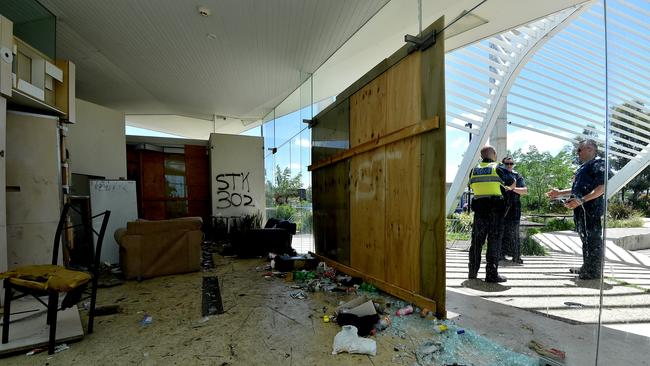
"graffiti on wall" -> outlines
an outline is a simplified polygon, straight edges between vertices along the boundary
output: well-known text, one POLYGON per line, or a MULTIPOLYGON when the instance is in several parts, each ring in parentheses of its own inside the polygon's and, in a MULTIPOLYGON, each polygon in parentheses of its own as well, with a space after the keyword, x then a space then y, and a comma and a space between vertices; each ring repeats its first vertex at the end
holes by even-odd
POLYGON ((249 180, 250 172, 242 173, 231 173, 219 174, 216 176, 217 188, 216 202, 217 209, 224 209, 232 207, 239 207, 244 206, 255 207, 255 205, 250 190, 250 185, 249 180))

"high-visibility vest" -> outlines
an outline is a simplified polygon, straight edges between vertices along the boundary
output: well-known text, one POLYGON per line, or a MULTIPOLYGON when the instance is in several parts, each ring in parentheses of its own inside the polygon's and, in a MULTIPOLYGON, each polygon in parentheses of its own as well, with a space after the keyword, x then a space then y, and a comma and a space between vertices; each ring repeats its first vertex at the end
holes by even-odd
POLYGON ((498 167, 496 162, 485 163, 487 162, 481 162, 471 171, 470 178, 470 187, 474 193, 475 197, 476 198, 492 196, 497 196, 501 197, 502 195, 500 188, 503 183, 502 179, 498 176, 496 168, 498 167))

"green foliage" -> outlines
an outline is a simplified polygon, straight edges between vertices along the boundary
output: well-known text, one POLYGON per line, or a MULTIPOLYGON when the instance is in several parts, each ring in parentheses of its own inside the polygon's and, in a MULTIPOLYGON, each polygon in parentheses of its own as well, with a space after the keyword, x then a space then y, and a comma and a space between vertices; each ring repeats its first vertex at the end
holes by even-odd
POLYGON ((544 232, 565 231, 568 230, 575 230, 575 224, 572 219, 563 219, 560 218, 548 220, 545 226, 541 231, 544 232))
POLYGON ((251 230, 258 229, 262 227, 262 216, 260 212, 255 213, 257 214, 247 214, 236 220, 232 220, 232 224, 230 231, 232 233, 238 233, 247 232, 251 230))
POLYGON ((528 229, 526 232, 525 238, 522 239, 521 244, 521 254, 527 256, 546 256, 547 254, 546 249, 540 244, 535 241, 532 236, 540 232, 538 229, 528 229))
POLYGON ((446 224, 447 240, 470 240, 473 220, 473 213, 461 213, 459 214, 455 213, 447 216, 446 224))
POLYGON ((281 170, 280 166, 276 166, 274 181, 267 180, 266 185, 266 190, 267 206, 287 204, 290 198, 298 197, 300 188, 302 187, 302 174, 300 173, 292 177, 291 175, 291 171, 288 166, 281 170))
POLYGON ((644 222, 642 218, 638 216, 636 216, 626 219, 616 220, 618 219, 607 219, 607 228, 632 228, 643 227, 644 222))
POLYGON ((533 144, 527 153, 523 153, 520 149, 511 154, 517 165, 515 169, 523 176, 528 187, 529 195, 521 197, 522 207, 528 210, 535 210, 543 212, 547 212, 552 211, 545 193, 554 187, 561 188, 570 186, 574 171, 573 158, 570 151, 571 147, 567 146, 556 155, 554 156, 547 152, 540 152, 533 144))
POLYGON ((607 207, 607 212, 609 217, 615 220, 622 220, 631 218, 635 213, 634 209, 631 204, 626 203, 614 200, 612 200, 607 207))
POLYGON ((301 220, 301 225, 300 232, 303 233, 309 233, 313 232, 313 212, 310 210, 304 210, 302 211, 301 220))
POLYGON ((283 220, 292 221, 296 212, 295 208, 287 204, 283 204, 283 205, 276 206, 275 218, 279 220, 283 220))

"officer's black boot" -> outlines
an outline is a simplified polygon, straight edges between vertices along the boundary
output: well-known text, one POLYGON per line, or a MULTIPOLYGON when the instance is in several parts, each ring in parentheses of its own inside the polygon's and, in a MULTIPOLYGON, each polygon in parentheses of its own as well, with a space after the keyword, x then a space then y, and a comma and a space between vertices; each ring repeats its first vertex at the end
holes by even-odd
POLYGON ((486 275, 485 282, 492 283, 499 283, 506 282, 507 278, 498 274, 498 267, 496 264, 492 263, 488 263, 486 266, 486 275))

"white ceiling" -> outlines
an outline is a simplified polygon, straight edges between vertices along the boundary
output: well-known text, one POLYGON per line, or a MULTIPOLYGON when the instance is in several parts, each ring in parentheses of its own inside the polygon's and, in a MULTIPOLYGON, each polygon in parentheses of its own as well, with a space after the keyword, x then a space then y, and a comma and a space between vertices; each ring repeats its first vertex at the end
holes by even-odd
POLYGON ((57 57, 73 60, 77 65, 77 95, 84 99, 132 114, 175 114, 211 118, 213 114, 259 120, 296 88, 306 77, 305 73, 312 73, 385 4, 388 0, 150 0, 41 0, 42 4, 57 16, 57 57), (211 16, 202 17, 197 10, 200 5, 211 9, 211 16))
MULTIPOLYGON (((57 36, 57 57, 71 59, 77 64, 77 95, 81 98, 124 112, 133 119, 142 119, 142 127, 173 133, 196 126, 195 136, 228 127, 228 132, 235 133, 247 128, 245 121, 259 120, 295 90, 306 77, 305 72, 312 73, 318 69, 314 78, 314 100, 335 95, 403 44, 403 34, 417 32, 418 0, 383 0, 202 0, 39 0, 58 17, 57 36), (200 17, 198 6, 206 6, 213 13, 208 17, 200 17), (136 115, 169 115, 167 126, 162 126, 162 118, 136 115), (207 34, 214 34, 216 39, 208 39, 207 34), (214 115, 232 117, 214 119, 214 115)), ((454 49, 576 4, 582 0, 488 0, 473 12, 488 23, 446 39, 446 49, 454 49)), ((444 14, 447 24, 464 10, 469 10, 481 0, 422 0, 423 27, 444 14)))

